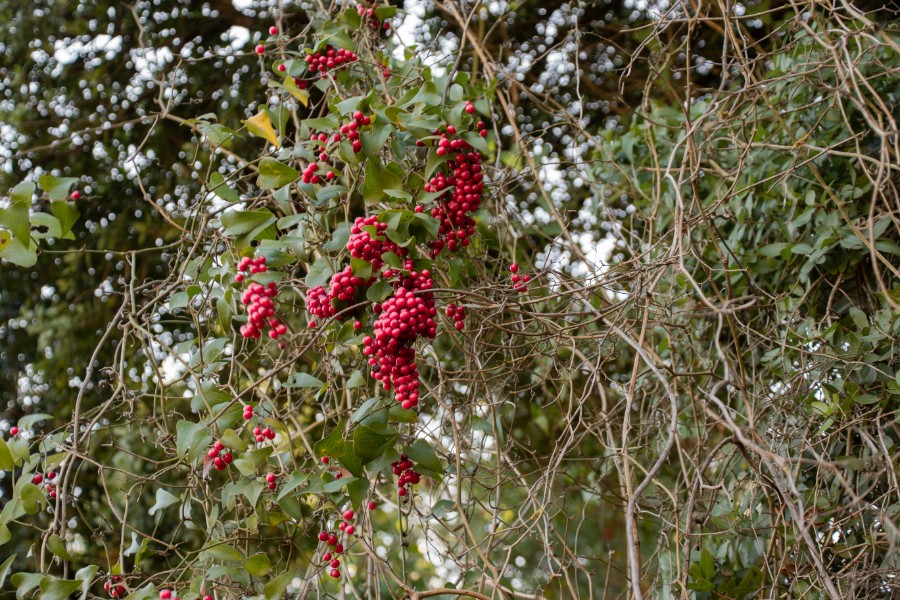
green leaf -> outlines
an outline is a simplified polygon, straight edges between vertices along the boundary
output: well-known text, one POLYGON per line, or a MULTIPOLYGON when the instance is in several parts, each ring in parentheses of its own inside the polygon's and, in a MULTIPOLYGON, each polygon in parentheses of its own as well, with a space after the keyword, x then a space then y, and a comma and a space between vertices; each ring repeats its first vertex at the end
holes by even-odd
POLYGON ((284 387, 291 388, 323 388, 326 383, 312 375, 304 372, 295 372, 291 378, 284 385, 284 387))
POLYGON ((243 559, 243 555, 236 549, 225 543, 217 543, 203 550, 200 554, 201 559, 214 560, 220 560, 230 562, 241 562, 243 559))
POLYGON ((324 285, 334 273, 329 262, 324 258, 320 257, 309 267, 304 281, 307 287, 312 288, 324 285))
POLYGON ((40 240, 50 238, 62 238, 62 233, 61 226, 59 220, 55 217, 47 213, 34 213, 31 217, 31 234, 32 238, 40 240))
POLYGON ((220 198, 229 202, 236 203, 240 201, 240 197, 238 193, 229 186, 222 174, 217 171, 212 173, 208 187, 210 191, 220 198))
POLYGON ((52 415, 45 413, 32 413, 34 414, 27 415, 18 420, 18 426, 22 429, 31 429, 38 423, 53 419, 52 415))
POLYGON ((399 436, 397 432, 389 429, 382 431, 378 431, 371 427, 364 425, 360 425, 353 431, 353 452, 365 465, 381 455, 384 451, 395 443, 399 436))
POLYGON ((365 377, 360 370, 357 369, 352 372, 346 384, 346 389, 353 389, 365 386, 366 382, 365 377))
POLYGON ((187 455, 188 460, 193 460, 212 439, 209 429, 202 423, 197 423, 185 420, 181 420, 176 425, 176 446, 179 456, 183 456, 187 455))
MULTIPOLYGON (((5 523, 0 522, 0 546, 6 544, 11 538, 11 533, 8 527, 5 523)), ((0 578, 0 587, 2 587, 2 577, 6 577, 4 573, 0 573, 1 577, 0 578)))
POLYGON ((0 566, 0 588, 2 588, 9 573, 11 569, 13 562, 16 558, 17 554, 11 554, 0 566))
POLYGON ((365 478, 354 478, 347 487, 347 492, 355 506, 357 509, 368 492, 370 485, 370 481, 365 478))
POLYGON ((260 231, 277 221, 277 217, 268 210, 264 209, 263 210, 243 211, 232 211, 226 212, 221 215, 221 221, 226 233, 230 235, 241 235, 260 231))
POLYGON ((45 174, 39 178, 39 185, 48 195, 51 200, 63 200, 67 197, 72 186, 80 180, 78 178, 70 177, 59 177, 49 174, 45 174))
POLYGON ((362 194, 367 204, 373 204, 379 202, 384 198, 386 190, 395 190, 402 191, 402 180, 389 170, 380 164, 375 160, 371 159, 366 163, 365 176, 362 187, 362 194))
POLYGON ((444 467, 431 446, 424 440, 419 439, 407 448, 405 452, 417 465, 436 473, 440 474, 444 472, 444 467))
POLYGON ((294 471, 286 482, 280 486, 279 493, 275 501, 279 501, 289 494, 298 487, 308 480, 308 475, 300 471, 294 471))
MULTIPOLYGON (((351 417, 351 422, 355 423, 359 423, 369 414, 379 401, 381 399, 377 396, 367 400, 355 411, 351 417)), ((897 374, 900 374, 899 370, 897 374)))
POLYGON ((60 225, 60 237, 64 239, 75 239, 71 232, 72 228, 79 218, 80 213, 74 205, 68 202, 62 201, 51 202, 51 211, 58 220, 60 225))
POLYGON ((30 221, 29 214, 34 186, 32 182, 22 182, 10 191, 11 202, 9 207, 0 214, 0 224, 10 230, 15 238, 19 240, 26 250, 30 245, 30 221))
POLYGON ((156 500, 154 505, 148 510, 148 515, 153 516, 158 511, 163 509, 176 503, 180 500, 175 496, 162 488, 158 488, 156 491, 156 500))
POLYGON ((433 507, 431 512, 431 516, 438 519, 443 518, 447 513, 456 511, 456 503, 450 500, 445 499, 437 502, 433 507))
POLYGON ((277 147, 279 146, 278 137, 272 125, 268 111, 264 109, 252 118, 243 121, 250 133, 257 137, 263 138, 271 144, 277 147))
POLYGON ((6 442, 0 437, 0 471, 11 471, 15 468, 15 463, 11 452, 6 442))
POLYGON ((314 444, 314 451, 318 457, 333 456, 343 445, 343 429, 344 425, 343 421, 339 421, 335 428, 324 438, 314 444))
POLYGON ((0 258, 18 266, 25 268, 33 267, 37 261, 37 257, 36 246, 26 247, 24 243, 15 237, 5 247, 0 253, 0 258))
POLYGON ((64 580, 48 576, 46 576, 41 579, 39 586, 41 591, 41 596, 42 600, 66 600, 69 596, 83 586, 81 581, 64 580))
POLYGON ((368 289, 366 295, 367 299, 373 302, 379 302, 385 299, 391 295, 393 291, 393 289, 388 281, 384 279, 381 279, 368 289))
POLYGON ((16 598, 21 599, 25 598, 29 592, 39 586, 44 577, 43 573, 28 573, 20 572, 12 575, 11 580, 12 584, 16 587, 16 598))
POLYGON ((295 572, 288 570, 276 578, 271 580, 265 584, 263 592, 266 600, 280 600, 288 586, 293 579, 295 575, 299 576, 300 572, 295 572))
POLYGON ((73 559, 67 550, 61 538, 56 534, 52 534, 47 542, 47 548, 55 555, 67 561, 73 561, 73 559))
POLYGON ((240 452, 244 452, 248 448, 248 444, 234 431, 231 429, 226 429, 221 435, 220 439, 227 448, 240 452))
POLYGON ((247 558, 244 562, 244 568, 252 575, 259 577, 266 575, 271 570, 271 564, 267 554, 259 553, 247 558))
POLYGON ((43 492, 34 484, 27 482, 18 490, 18 496, 21 500, 26 513, 32 515, 37 513, 40 507, 45 506, 47 501, 43 492))
POLYGON ((257 181, 257 187, 268 190, 277 189, 292 183, 300 178, 300 173, 291 167, 271 157, 264 157, 259 164, 259 175, 257 181))
POLYGON ((81 596, 80 600, 84 600, 88 594, 95 575, 100 568, 96 565, 89 565, 78 570, 75 575, 75 579, 81 582, 81 596))
POLYGON ((353 275, 366 279, 372 278, 373 267, 372 263, 366 260, 358 258, 351 258, 351 267, 353 275))

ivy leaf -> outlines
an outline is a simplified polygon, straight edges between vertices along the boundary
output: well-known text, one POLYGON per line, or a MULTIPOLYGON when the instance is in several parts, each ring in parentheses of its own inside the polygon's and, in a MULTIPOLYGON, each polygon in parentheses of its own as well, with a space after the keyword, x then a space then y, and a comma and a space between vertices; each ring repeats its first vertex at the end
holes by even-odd
POLYGON ((228 562, 241 562, 243 558, 242 554, 236 549, 224 543, 217 543, 207 548, 200 553, 201 559, 220 560, 228 562))
POLYGON ((20 572, 12 575, 11 580, 12 584, 16 587, 16 598, 19 599, 25 598, 29 593, 32 590, 39 586, 44 577, 43 573, 30 573, 20 572))
POLYGON ((12 471, 15 466, 15 462, 6 441, 0 438, 0 471, 12 471))
POLYGON ((198 455, 202 448, 212 441, 212 437, 207 427, 202 423, 197 423, 185 420, 181 420, 176 425, 176 446, 179 456, 183 456, 187 455, 188 460, 192 460, 198 455))
POLYGON ((329 263, 326 259, 319 257, 309 268, 304 281, 308 288, 312 288, 324 285, 329 279, 334 272, 329 263))
POLYGON ((94 578, 99 568, 97 565, 89 565, 78 570, 75 575, 75 580, 81 582, 81 600, 84 600, 87 596, 94 578))
POLYGON ((30 223, 29 212, 34 186, 32 182, 22 182, 10 191, 10 206, 0 214, 0 224, 10 230, 14 237, 20 241, 26 250, 30 247, 30 223))
POLYGON ((277 217, 268 210, 264 209, 263 210, 245 211, 230 211, 222 214, 220 219, 227 234, 235 236, 245 235, 249 240, 253 239, 277 221, 277 217))
POLYGON ((353 431, 353 450, 355 455, 360 458, 363 464, 367 464, 382 454, 388 448, 394 444, 399 436, 397 432, 389 429, 382 431, 378 431, 371 427, 364 425, 360 425, 353 431))
POLYGON ((28 247, 21 241, 17 237, 10 240, 4 249, 0 253, 0 258, 18 266, 25 268, 33 267, 37 262, 37 256, 36 247, 28 247))
POLYGON ((2 588, 5 582, 6 577, 8 576, 12 566, 13 561, 16 559, 17 554, 13 554, 0 565, 0 588, 2 588))
POLYGON ((276 500, 279 501, 295 489, 307 481, 308 475, 299 471, 294 471, 291 475, 287 482, 280 486, 280 490, 276 500))
POLYGON ((250 133, 267 141, 271 144, 277 147, 279 146, 278 137, 272 125, 268 112, 262 109, 258 114, 244 121, 244 123, 250 133))
POLYGON ((79 178, 69 177, 59 177, 49 174, 45 174, 39 178, 39 185, 48 195, 51 200, 64 200, 68 195, 72 185, 78 182, 79 178))
POLYGON ((20 429, 31 429, 38 423, 53 419, 52 415, 45 413, 32 413, 34 414, 27 415, 18 420, 18 425, 20 429))
POLYGON ((300 177, 300 173, 291 167, 271 157, 264 157, 259 164, 259 174, 256 185, 262 189, 271 190, 281 188, 296 181, 300 177))
MULTIPOLYGON (((295 576, 294 572, 288 570, 276 578, 271 580, 264 585, 264 597, 268 600, 280 600, 288 586, 295 576)), ((300 575, 298 571, 296 575, 300 575)))
POLYGON ((373 204, 381 201, 386 194, 386 190, 391 190, 402 191, 402 180, 396 175, 388 169, 378 163, 378 161, 370 159, 367 163, 365 171, 365 177, 362 187, 362 194, 367 204, 373 204))
POLYGON ((372 263, 366 260, 358 258, 351 258, 351 267, 353 275, 357 276, 364 279, 368 279, 372 277, 373 267, 372 263))
POLYGON ((67 561, 72 561, 73 559, 66 549, 65 545, 59 535, 53 533, 47 541, 47 548, 55 555, 67 561))
POLYGON ((63 201, 53 201, 50 208, 52 213, 59 221, 61 231, 60 236, 64 239, 74 239, 74 235, 70 235, 72 228, 77 221, 80 213, 76 207, 71 203, 63 201))
POLYGON ((247 558, 244 562, 244 568, 252 575, 259 577, 266 575, 271 570, 271 564, 267 554, 259 553, 247 558))
POLYGON ((27 482, 18 490, 18 495, 22 502, 25 512, 30 515, 36 514, 41 506, 46 505, 46 498, 44 493, 34 484, 27 482))
POLYGON ((318 457, 333 456, 335 452, 343 443, 343 439, 342 435, 344 422, 340 420, 337 425, 332 430, 329 435, 315 443, 313 449, 318 457))
POLYGON ((416 465, 438 474, 442 474, 445 471, 443 465, 431 446, 426 441, 419 439, 405 450, 405 454, 416 463, 416 465))
POLYGON ((390 296, 393 291, 393 289, 388 281, 384 279, 381 279, 368 289, 366 295, 367 299, 373 302, 380 302, 390 296))
POLYGON ((228 185, 222 174, 217 171, 211 174, 208 189, 218 197, 229 202, 236 203, 240 201, 240 195, 228 185))
POLYGON ((73 593, 83 586, 81 581, 64 580, 49 576, 44 576, 41 580, 39 585, 41 592, 41 598, 44 600, 66 600, 73 593))
POLYGON ((366 383, 365 377, 360 370, 357 369, 352 372, 346 384, 346 389, 353 389, 363 387, 366 383))
POLYGON ((302 372, 296 372, 284 385, 284 387, 291 388, 321 388, 325 386, 325 382, 308 373, 302 372))

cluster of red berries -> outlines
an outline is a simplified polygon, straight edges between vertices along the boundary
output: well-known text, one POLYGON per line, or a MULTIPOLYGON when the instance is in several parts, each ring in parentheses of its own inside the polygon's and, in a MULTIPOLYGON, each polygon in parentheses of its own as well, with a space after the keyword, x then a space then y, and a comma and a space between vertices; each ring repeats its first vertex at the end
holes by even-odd
POLYGON ((362 259, 372 263, 373 272, 379 272, 383 266, 382 257, 385 252, 392 252, 401 258, 406 256, 407 250, 398 246, 385 235, 388 225, 378 221, 376 215, 365 217, 357 217, 350 230, 351 235, 346 246, 352 257, 362 259), (376 235, 374 238, 366 228, 372 226, 375 230, 376 235))
MULTIPOLYGON (((278 291, 276 285, 272 282, 265 286, 253 281, 241 296, 241 303, 248 307, 248 322, 239 329, 243 337, 257 339, 261 338, 262 328, 267 325, 269 329, 268 334, 270 338, 274 340, 287 333, 287 326, 274 317, 275 312, 273 298, 277 297, 278 291)), ((240 262, 238 268, 240 272, 235 277, 235 281, 239 283, 245 280, 245 272, 249 270, 252 274, 265 273, 267 269, 265 255, 254 259, 245 256, 240 262)))
POLYGON ((305 60, 309 67, 311 73, 319 72, 321 77, 330 70, 341 68, 348 64, 358 60, 357 54, 351 51, 340 48, 336 49, 329 45, 327 45, 324 52, 318 52, 307 55, 305 60))
MULTIPOLYGON (((471 146, 464 140, 455 136, 457 131, 454 126, 448 125, 445 130, 436 132, 442 136, 436 141, 438 155, 443 156, 452 151, 458 152, 447 165, 451 172, 447 175, 440 172, 434 175, 424 188, 428 193, 441 192, 452 187, 452 192, 440 195, 437 200, 437 205, 431 211, 431 216, 439 220, 440 224, 438 238, 431 243, 433 257, 438 256, 445 247, 451 252, 468 245, 475 229, 475 221, 470 215, 479 209, 484 189, 481 153, 472 150, 471 146)), ((484 122, 479 122, 479 126, 484 126, 484 122)))
POLYGON ((275 434, 273 430, 269 427, 263 428, 256 426, 252 431, 255 438, 258 443, 262 443, 268 440, 270 441, 275 439, 275 434))
POLYGON ((245 404, 243 407, 243 420, 251 420, 253 416, 254 412, 253 406, 249 404, 245 404))
POLYGON ((232 455, 221 441, 216 441, 213 446, 208 451, 208 457, 212 459, 213 464, 216 469, 220 471, 226 469, 228 465, 232 463, 233 459, 232 455))
POLYGON ((530 275, 526 274, 520 276, 518 273, 519 267, 517 263, 512 263, 509 268, 511 275, 511 280, 514 285, 514 290, 521 292, 527 292, 527 285, 531 279, 530 275))
POLYGON ((277 486, 277 482, 278 476, 274 473, 268 473, 266 476, 267 487, 271 490, 275 490, 277 486))
POLYGON ((368 26, 374 29, 384 28, 384 30, 388 30, 392 27, 389 21, 380 22, 376 14, 374 8, 368 7, 368 8, 361 4, 357 4, 356 9, 359 16, 368 17, 368 26))
MULTIPOLYGON (((368 356, 372 377, 381 382, 386 391, 393 386, 396 400, 405 410, 417 406, 419 397, 419 375, 415 361, 415 342, 421 335, 432 340, 436 335, 435 309, 433 294, 426 291, 433 287, 430 271, 415 272, 411 261, 407 261, 408 275, 400 278, 395 293, 381 305, 374 307, 379 314, 375 321, 373 335, 364 337, 364 353, 368 356)), ((393 274, 389 268, 384 275, 393 274)))
POLYGON ((391 464, 394 475, 398 476, 398 495, 405 498, 411 490, 411 486, 420 483, 421 475, 413 469, 414 465, 413 461, 409 459, 406 455, 401 455, 400 460, 391 464))
POLYGON ((464 327, 465 311, 464 307, 455 305, 454 303, 449 303, 446 308, 446 315, 454 320, 455 328, 460 332, 464 327))
POLYGON ((51 483, 57 476, 56 471, 47 472, 46 479, 42 473, 36 473, 32 478, 32 484, 40 486, 42 483, 46 485, 46 491, 48 498, 53 499, 57 498, 57 493, 55 484, 51 483))
MULTIPOLYGON (((336 579, 341 577, 340 567, 341 563, 339 556, 344 552, 344 546, 340 541, 337 533, 323 531, 318 534, 318 540, 325 543, 330 548, 323 553, 322 560, 330 570, 329 575, 336 579)), ((355 531, 355 526, 349 523, 355 516, 353 510, 348 510, 343 513, 343 518, 338 525, 338 529, 346 535, 353 535, 355 531)))
POLYGON ((121 585, 122 577, 116 574, 105 581, 104 586, 105 591, 113 598, 123 598, 127 595, 127 591, 124 585, 121 585))

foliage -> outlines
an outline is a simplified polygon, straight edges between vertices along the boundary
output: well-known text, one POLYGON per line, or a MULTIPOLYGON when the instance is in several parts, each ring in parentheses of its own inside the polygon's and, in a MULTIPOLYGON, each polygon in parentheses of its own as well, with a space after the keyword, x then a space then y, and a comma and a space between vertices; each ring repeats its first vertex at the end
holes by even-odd
POLYGON ((75 64, 37 50, 4 74, 5 84, 45 84, 26 102, 3 105, 23 137, 49 143, 19 152, 0 217, 0 246, 7 432, 0 441, 0 543, 10 555, 0 566, 0 583, 23 597, 158 597, 163 589, 190 598, 366 597, 599 598, 890 597, 896 584, 895 406, 900 389, 895 343, 899 322, 896 130, 898 37, 862 4, 826 8, 751 4, 745 13, 633 11, 630 3, 536 10, 433 3, 417 33, 422 46, 408 49, 393 31, 405 15, 390 3, 243 13, 224 1, 167 13, 140 2, 133 7, 82 3, 2 8, 11 23, 72 23, 85 43, 116 35, 128 52, 87 49, 75 64), (584 41, 612 32, 624 37, 610 77, 592 74, 589 100, 577 77, 508 77, 515 64, 578 65, 614 46, 584 41), (246 43, 207 51, 232 24, 255 28, 246 43), (98 112, 92 94, 124 96, 98 112), (549 32, 572 21, 574 43, 549 32), (88 92, 64 100, 74 81, 88 92), (530 46, 542 34, 553 51, 530 46), (605 120, 611 96, 619 116, 605 120), (87 151, 61 152, 71 142, 87 151))

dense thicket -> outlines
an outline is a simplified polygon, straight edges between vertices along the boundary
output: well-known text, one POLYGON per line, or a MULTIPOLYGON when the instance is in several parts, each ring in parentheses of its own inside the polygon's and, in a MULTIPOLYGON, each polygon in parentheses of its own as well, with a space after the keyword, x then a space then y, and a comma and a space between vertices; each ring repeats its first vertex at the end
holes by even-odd
POLYGON ((582 3, 391 3, 61 2, 0 2, 0 260, 0 394, 4 397, 0 470, 0 596, 150 598, 168 589, 181 598, 301 597, 644 598, 893 597, 896 588, 897 440, 900 221, 898 215, 900 48, 896 5, 882 2, 678 2, 625 0, 582 3))

